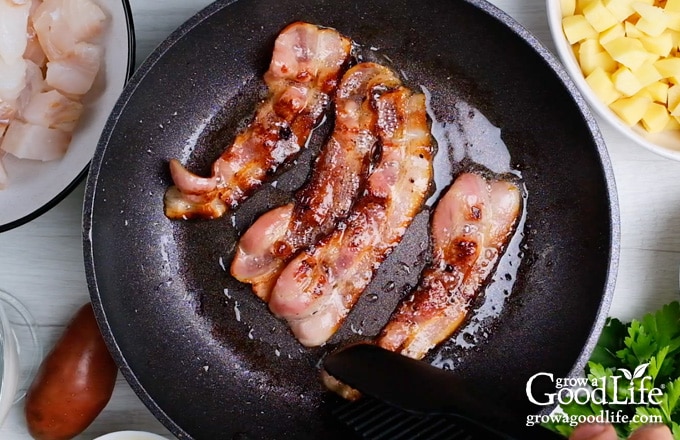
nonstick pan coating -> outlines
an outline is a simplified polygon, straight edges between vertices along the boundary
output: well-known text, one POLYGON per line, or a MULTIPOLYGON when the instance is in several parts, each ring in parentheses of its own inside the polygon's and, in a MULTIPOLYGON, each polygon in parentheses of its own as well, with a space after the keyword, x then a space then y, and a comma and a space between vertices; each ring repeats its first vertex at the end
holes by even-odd
POLYGON ((263 90, 261 76, 268 66, 275 37, 288 22, 302 20, 336 28, 360 44, 359 52, 389 62, 411 87, 427 89, 436 120, 454 121, 456 103, 466 102, 478 109, 498 128, 527 189, 526 217, 514 283, 498 317, 485 327, 483 337, 471 349, 446 344, 426 359, 448 365, 521 417, 542 409, 530 405, 524 392, 528 377, 540 371, 564 377, 578 372, 585 364, 609 309, 618 257, 618 208, 610 163, 595 121, 555 58, 516 22, 484 1, 398 0, 242 0, 215 2, 179 28, 141 66, 118 101, 100 141, 88 178, 84 211, 84 245, 88 283, 100 327, 123 374, 146 405, 179 438, 214 439, 264 439, 351 438, 329 412, 340 400, 323 390, 317 373, 321 356, 340 343, 366 338, 378 331, 401 294, 416 283, 427 241, 427 210, 417 217, 402 243, 381 268, 369 291, 338 335, 325 347, 304 350, 251 292, 228 274, 237 237, 261 212, 285 202, 307 176, 310 161, 330 129, 330 122, 316 131, 308 152, 236 211, 215 221, 169 221, 163 214, 163 194, 171 182, 166 164, 171 157, 186 160, 189 168, 203 174, 253 110, 263 90))

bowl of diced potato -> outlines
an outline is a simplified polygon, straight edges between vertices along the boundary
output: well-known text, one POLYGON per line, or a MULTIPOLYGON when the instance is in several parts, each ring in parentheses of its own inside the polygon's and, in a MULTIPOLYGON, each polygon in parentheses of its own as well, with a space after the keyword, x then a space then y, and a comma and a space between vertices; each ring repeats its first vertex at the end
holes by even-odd
POLYGON ((556 50, 563 64, 584 97, 599 115, 626 136, 650 151, 671 159, 680 160, 680 0, 547 0, 547 15, 556 50))

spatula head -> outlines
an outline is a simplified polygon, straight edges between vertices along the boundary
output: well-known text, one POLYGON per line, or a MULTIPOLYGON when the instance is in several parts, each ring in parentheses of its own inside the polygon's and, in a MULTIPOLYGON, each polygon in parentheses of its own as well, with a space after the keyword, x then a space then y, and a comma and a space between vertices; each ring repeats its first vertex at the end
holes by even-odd
POLYGON ((543 439, 564 439, 564 437, 539 426, 528 427, 516 415, 512 415, 493 400, 493 396, 483 395, 462 380, 453 372, 437 368, 423 361, 415 360, 372 344, 355 344, 340 349, 328 355, 324 360, 324 369, 332 376, 366 395, 413 414, 432 416, 443 415, 483 427, 490 432, 488 437, 493 434, 498 438, 524 438, 528 435, 533 435, 543 439))

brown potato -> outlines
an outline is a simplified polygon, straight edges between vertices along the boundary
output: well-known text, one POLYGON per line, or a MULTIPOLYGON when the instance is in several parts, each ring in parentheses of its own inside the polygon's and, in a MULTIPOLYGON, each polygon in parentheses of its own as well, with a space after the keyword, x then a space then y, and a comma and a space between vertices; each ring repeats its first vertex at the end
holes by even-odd
POLYGON ((79 309, 66 328, 64 333, 44 359, 26 395, 25 414, 28 430, 32 437, 38 440, 66 440, 75 437, 90 425, 108 403, 114 387, 118 369, 106 346, 97 324, 91 304, 87 303, 79 309))

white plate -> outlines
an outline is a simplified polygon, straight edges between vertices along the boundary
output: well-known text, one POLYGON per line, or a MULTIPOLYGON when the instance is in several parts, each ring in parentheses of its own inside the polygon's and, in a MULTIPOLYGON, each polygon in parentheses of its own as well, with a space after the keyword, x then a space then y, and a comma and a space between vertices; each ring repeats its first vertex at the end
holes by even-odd
POLYGON ((553 41, 561 61, 578 88, 593 109, 604 119, 621 133, 641 146, 655 153, 667 158, 680 161, 680 130, 667 130, 660 133, 649 134, 639 124, 633 127, 627 125, 611 110, 599 100, 585 80, 572 49, 565 36, 562 29, 562 15, 560 7, 560 0, 546 0, 547 17, 553 41))
POLYGON ((98 142, 103 128, 111 111, 134 67, 134 34, 131 10, 127 0, 110 1, 96 0, 109 18, 107 29, 103 37, 105 52, 104 65, 93 86, 84 99, 85 109, 66 154, 62 159, 49 162, 19 160, 8 154, 3 157, 3 162, 8 173, 10 181, 7 188, 0 191, 0 232, 8 230, 30 221, 48 210, 64 198, 80 181, 85 174, 98 142))
POLYGON ((138 431, 118 431, 101 436, 94 439, 95 440, 166 440, 166 438, 159 435, 148 432, 138 431))

